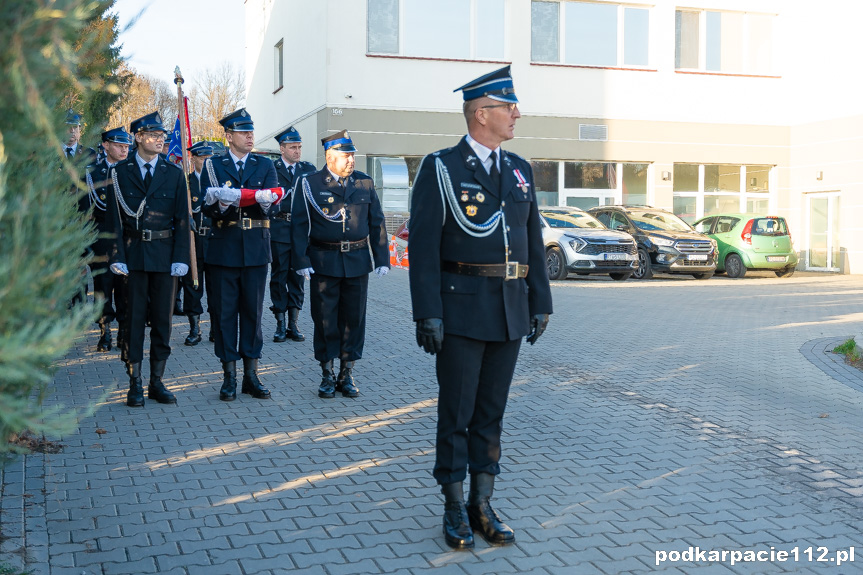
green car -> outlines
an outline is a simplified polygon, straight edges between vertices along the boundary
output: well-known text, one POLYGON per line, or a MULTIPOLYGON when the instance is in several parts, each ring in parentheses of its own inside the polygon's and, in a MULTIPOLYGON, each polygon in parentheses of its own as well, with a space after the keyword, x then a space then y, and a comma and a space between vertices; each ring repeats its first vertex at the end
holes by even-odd
POLYGON ((778 277, 789 277, 794 273, 798 260, 785 218, 780 217, 740 213, 725 213, 708 216, 694 223, 692 227, 717 241, 719 252, 716 269, 717 273, 725 272, 730 278, 739 278, 744 276, 748 270, 770 270, 775 272, 778 277))

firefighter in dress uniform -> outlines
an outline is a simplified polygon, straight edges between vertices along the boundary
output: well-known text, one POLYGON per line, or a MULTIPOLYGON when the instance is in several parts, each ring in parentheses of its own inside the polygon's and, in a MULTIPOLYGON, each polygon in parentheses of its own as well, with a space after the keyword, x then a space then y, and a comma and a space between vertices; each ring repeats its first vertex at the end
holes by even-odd
POLYGON ((358 397, 359 390, 352 373, 355 361, 361 359, 363 350, 369 273, 374 271, 380 278, 389 272, 388 248, 384 214, 372 180, 368 175, 354 170, 354 154, 357 150, 346 130, 322 139, 326 160, 326 167, 302 178, 296 185, 292 207, 292 263, 298 273, 309 280, 310 310, 314 325, 314 355, 322 370, 322 380, 317 393, 322 398, 333 398, 338 390, 345 397, 358 397), (333 366, 335 357, 340 360, 339 376, 335 376, 333 366))
POLYGON ((222 363, 224 376, 219 398, 224 401, 236 400, 236 361, 242 359, 244 373, 241 391, 258 399, 269 399, 271 392, 262 385, 257 372, 263 346, 263 339, 261 323, 268 266, 271 262, 269 211, 274 202, 271 190, 279 185, 273 161, 251 152, 254 146, 254 124, 246 109, 240 109, 219 120, 226 133, 228 149, 223 155, 213 157, 206 161, 201 178, 201 189, 205 191, 203 214, 212 220, 205 261, 207 269, 208 293, 208 306, 215 342, 215 353, 222 363), (253 204, 240 207, 241 189, 258 190, 253 204))
POLYGON ((298 327, 298 317, 304 301, 304 277, 296 273, 291 260, 291 204, 294 186, 303 175, 315 172, 315 165, 301 160, 302 142, 299 132, 292 126, 274 137, 279 144, 281 157, 274 162, 280 185, 288 195, 278 205, 271 208, 271 239, 272 261, 270 279, 271 308, 277 321, 277 327, 273 338, 273 342, 284 342, 289 339, 300 342, 305 339, 298 327))
POLYGON ((177 278, 188 273, 190 258, 189 215, 184 174, 179 167, 164 160, 160 153, 166 132, 158 111, 132 121, 130 128, 137 144, 136 152, 109 170, 114 189, 106 201, 109 212, 109 221, 113 226, 110 266, 114 273, 127 276, 127 369, 131 380, 126 404, 131 407, 144 406, 141 372, 146 322, 150 321, 150 371, 148 398, 167 404, 176 404, 176 396, 166 388, 162 379, 171 350, 172 310, 177 288, 177 278))
POLYGON ((502 142, 511 139, 519 115, 509 65, 462 86, 468 133, 456 146, 433 153, 422 160, 413 188, 409 239, 411 296, 419 346, 435 355, 439 394, 434 475, 445 498, 443 529, 446 543, 455 548, 473 547, 473 529, 491 544, 504 545, 514 542, 515 532, 503 523, 489 503, 500 466, 502 420, 522 338, 533 344, 545 329, 552 306, 541 228, 530 163, 500 148, 502 142), (469 500, 465 506, 462 482, 470 472, 469 500))

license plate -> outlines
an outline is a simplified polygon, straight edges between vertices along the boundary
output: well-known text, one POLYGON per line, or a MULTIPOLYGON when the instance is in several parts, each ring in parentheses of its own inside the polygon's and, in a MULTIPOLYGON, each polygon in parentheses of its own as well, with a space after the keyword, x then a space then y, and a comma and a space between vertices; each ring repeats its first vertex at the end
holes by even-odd
POLYGON ((708 255, 704 254, 696 254, 692 255, 687 255, 687 260, 690 261, 707 261, 708 257, 708 255))
POLYGON ((617 253, 603 253, 603 260, 607 261, 612 260, 627 260, 627 254, 617 253))
POLYGON ((766 260, 769 262, 786 262, 787 260, 787 256, 767 256, 766 260))

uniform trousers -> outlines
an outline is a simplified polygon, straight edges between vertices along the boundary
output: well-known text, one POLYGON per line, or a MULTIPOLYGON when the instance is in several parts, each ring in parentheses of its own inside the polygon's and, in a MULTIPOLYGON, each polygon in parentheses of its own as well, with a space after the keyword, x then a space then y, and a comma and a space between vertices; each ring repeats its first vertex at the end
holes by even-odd
POLYGON ((500 471, 502 421, 522 339, 500 342, 488 342, 446 333, 441 350, 436 356, 436 370, 439 387, 438 416, 436 442, 436 459, 433 474, 439 485, 464 481, 469 467, 471 474, 482 473, 497 475, 500 471))
POLYGON ((110 270, 107 261, 90 262, 90 269, 94 286, 94 295, 103 297, 103 305, 100 320, 109 323, 116 319, 120 324, 124 321, 126 312, 125 307, 126 296, 123 292, 126 283, 125 276, 113 274, 110 270))
POLYGON ((158 361, 167 360, 171 353, 170 340, 172 328, 172 317, 173 305, 177 287, 177 279, 168 272, 151 272, 130 270, 128 277, 127 301, 128 343, 128 362, 133 364, 142 362, 146 323, 149 318, 151 324, 150 337, 150 359, 158 361))
POLYGON ((208 263, 207 267, 208 295, 208 310, 211 318, 215 352, 218 358, 224 362, 236 361, 243 358, 260 359, 263 346, 263 336, 261 324, 264 297, 267 280, 267 265, 240 267, 226 267, 208 263))
MULTIPOLYGON (((185 315, 203 315, 202 299, 205 292, 205 266, 203 253, 202 240, 201 236, 196 236, 196 258, 198 286, 199 287, 195 288, 191 270, 186 275, 181 277, 179 282, 182 294, 182 308, 185 315)), ((207 291, 210 284, 206 284, 207 291)))
POLYGON ((269 309, 275 313, 284 313, 290 308, 302 309, 304 298, 304 278, 296 273, 291 264, 291 243, 271 242, 272 261, 270 283, 270 292, 272 305, 269 309))
POLYGON ((354 361, 362 358, 366 319, 366 310, 368 286, 368 274, 349 278, 328 276, 315 272, 310 279, 310 311, 314 324, 314 334, 313 343, 315 359, 321 363, 337 358, 343 361, 354 361))

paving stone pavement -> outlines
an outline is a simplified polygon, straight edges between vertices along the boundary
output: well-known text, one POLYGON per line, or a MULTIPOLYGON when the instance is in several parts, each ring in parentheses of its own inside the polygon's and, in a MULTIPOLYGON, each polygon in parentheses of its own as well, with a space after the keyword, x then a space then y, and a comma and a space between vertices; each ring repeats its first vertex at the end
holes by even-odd
POLYGON ((117 353, 95 353, 96 326, 61 360, 50 405, 97 406, 62 442, 62 453, 20 456, 0 476, 0 561, 38 575, 165 574, 467 574, 502 573, 561 574, 722 573, 863 573, 863 375, 826 352, 863 328, 863 277, 804 274, 781 280, 770 274, 751 274, 739 280, 717 277, 707 281, 667 277, 645 282, 577 278, 553 283, 555 314, 537 346, 523 346, 504 423, 502 474, 497 483, 495 507, 517 532, 517 544, 497 549, 480 540, 473 551, 455 552, 446 547, 440 534, 442 499, 432 477, 436 399, 433 359, 415 346, 406 272, 395 269, 387 278, 370 278, 366 356, 355 369, 362 395, 357 399, 317 399, 318 369, 311 354, 311 320, 304 309, 300 320, 307 342, 271 343, 275 322, 267 313, 261 377, 274 394, 269 402, 242 397, 230 404, 217 400, 222 374, 209 342, 186 348, 184 318, 176 318, 166 382, 179 398, 178 407, 148 402, 142 410, 124 406, 126 379, 117 353), (761 551, 766 561, 730 562, 732 551, 761 551), (696 552, 727 551, 725 560, 702 559, 696 552), (693 547, 694 557, 676 555, 693 547))

